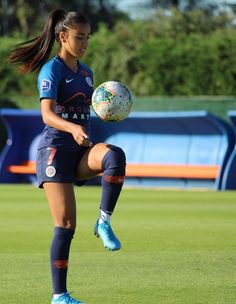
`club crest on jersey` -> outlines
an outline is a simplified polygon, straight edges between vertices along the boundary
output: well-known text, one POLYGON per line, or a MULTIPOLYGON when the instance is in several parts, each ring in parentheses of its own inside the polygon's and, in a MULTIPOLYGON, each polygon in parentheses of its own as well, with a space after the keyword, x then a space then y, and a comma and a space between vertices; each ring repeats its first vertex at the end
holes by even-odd
POLYGON ((92 87, 93 85, 92 79, 90 77, 86 77, 85 79, 88 85, 92 87))
POLYGON ((51 88, 51 81, 46 79, 43 79, 42 82, 41 91, 49 91, 51 88))
POLYGON ((56 171, 55 167, 51 166, 48 166, 46 169, 46 174, 48 177, 52 177, 55 176, 56 172, 56 171))

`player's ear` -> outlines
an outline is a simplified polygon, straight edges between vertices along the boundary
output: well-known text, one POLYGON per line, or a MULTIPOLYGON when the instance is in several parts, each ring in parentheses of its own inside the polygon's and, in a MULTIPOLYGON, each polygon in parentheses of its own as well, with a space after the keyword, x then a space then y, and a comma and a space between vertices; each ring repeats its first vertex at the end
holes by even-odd
POLYGON ((64 32, 59 32, 59 38, 61 42, 66 42, 66 33, 64 32))

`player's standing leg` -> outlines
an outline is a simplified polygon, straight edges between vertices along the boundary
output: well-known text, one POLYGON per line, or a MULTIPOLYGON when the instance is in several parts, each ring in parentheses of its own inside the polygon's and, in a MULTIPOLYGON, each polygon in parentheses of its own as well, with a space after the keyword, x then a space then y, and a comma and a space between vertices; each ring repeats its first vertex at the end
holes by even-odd
POLYGON ((100 236, 106 248, 112 251, 121 249, 121 244, 113 232, 110 223, 110 218, 114 210, 122 188, 124 182, 125 174, 126 158, 122 149, 117 147, 101 143, 94 146, 87 151, 81 160, 77 170, 79 179, 88 178, 103 171, 102 182, 102 193, 100 207, 100 214, 94 228, 94 232, 96 236, 100 236))
POLYGON ((54 236, 51 245, 50 253, 53 293, 52 304, 61 304, 72 303, 76 304, 83 303, 70 297, 69 293, 67 291, 67 275, 69 256, 71 241, 73 238, 76 226, 76 208, 73 185, 68 183, 61 183, 45 182, 43 186, 46 193, 54 224, 54 236))

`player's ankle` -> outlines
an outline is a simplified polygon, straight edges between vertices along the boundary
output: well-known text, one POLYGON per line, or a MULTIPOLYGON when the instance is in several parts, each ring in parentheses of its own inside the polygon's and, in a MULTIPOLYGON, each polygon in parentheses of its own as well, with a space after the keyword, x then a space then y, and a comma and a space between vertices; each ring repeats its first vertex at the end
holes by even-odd
POLYGON ((100 215, 98 220, 98 224, 101 224, 105 222, 110 223, 111 216, 112 215, 106 212, 101 209, 100 210, 100 215))

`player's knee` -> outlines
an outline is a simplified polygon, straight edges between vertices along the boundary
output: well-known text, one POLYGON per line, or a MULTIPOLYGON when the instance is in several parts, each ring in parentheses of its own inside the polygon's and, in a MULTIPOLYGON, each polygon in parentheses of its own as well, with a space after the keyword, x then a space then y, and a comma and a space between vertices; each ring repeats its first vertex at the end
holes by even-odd
POLYGON ((74 235, 75 231, 76 230, 62 227, 55 227, 54 230, 54 235, 59 238, 61 239, 65 239, 72 240, 74 235))
POLYGON ((108 168, 111 169, 119 168, 123 171, 125 171, 126 161, 126 156, 124 152, 120 147, 112 146, 108 152, 105 155, 103 159, 102 166, 103 164, 103 170, 108 169, 108 168))
POLYGON ((61 220, 57 220, 56 226, 62 227, 62 228, 66 229, 70 229, 75 230, 76 228, 76 219, 73 217, 69 217, 69 218, 65 216, 65 218, 64 216, 61 220))
POLYGON ((126 164, 126 156, 123 150, 119 147, 115 147, 110 150, 112 151, 111 154, 113 155, 114 159, 114 163, 116 163, 120 165, 121 166, 125 166, 126 164))

